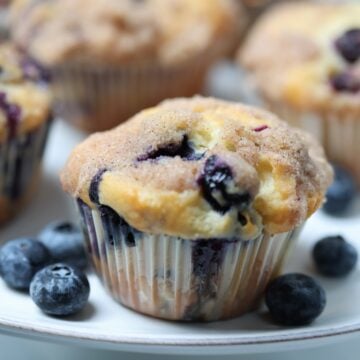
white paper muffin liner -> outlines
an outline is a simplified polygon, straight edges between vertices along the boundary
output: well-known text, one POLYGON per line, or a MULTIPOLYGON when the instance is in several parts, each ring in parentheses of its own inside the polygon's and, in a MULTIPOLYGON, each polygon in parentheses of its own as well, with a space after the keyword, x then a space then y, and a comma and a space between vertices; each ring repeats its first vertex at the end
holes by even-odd
POLYGON ((58 115, 78 127, 86 131, 100 131, 109 129, 119 124, 143 109, 156 105, 164 99, 182 96, 191 96, 201 91, 206 73, 211 65, 220 55, 225 50, 216 48, 182 63, 170 66, 163 66, 154 64, 132 65, 127 65, 115 67, 103 66, 92 67, 81 64, 74 64, 68 63, 50 69, 55 99, 55 107, 58 115))
POLYGON ((360 119, 353 115, 344 113, 340 115, 328 113, 301 112, 286 105, 272 102, 265 100, 268 107, 281 118, 296 127, 299 127, 315 136, 323 146, 327 156, 331 162, 343 166, 353 173, 358 184, 360 184, 360 161, 357 160, 360 153, 360 119))
POLYGON ((42 158, 46 142, 50 121, 46 121, 38 127, 31 131, 7 140, 0 144, 0 224, 14 216, 20 208, 24 205, 34 192, 40 171, 42 158))
POLYGON ((139 312, 164 319, 188 321, 212 321, 234 317, 256 308, 267 284, 280 270, 285 257, 300 231, 300 227, 290 232, 276 235, 264 234, 251 241, 214 239, 206 240, 187 240, 170 236, 145 234, 132 228, 113 212, 109 214, 100 209, 92 209, 79 199, 77 202, 83 222, 86 238, 86 245, 96 271, 103 283, 114 299, 126 306, 139 312))

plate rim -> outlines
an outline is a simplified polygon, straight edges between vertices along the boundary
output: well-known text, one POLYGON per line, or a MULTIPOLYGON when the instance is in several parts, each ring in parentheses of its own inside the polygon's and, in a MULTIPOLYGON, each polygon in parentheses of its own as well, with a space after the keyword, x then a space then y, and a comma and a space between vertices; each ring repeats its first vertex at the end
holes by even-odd
POLYGON ((154 336, 123 336, 113 336, 99 335, 88 333, 86 334, 68 329, 64 330, 48 326, 32 326, 29 324, 22 324, 21 321, 8 320, 0 318, 0 331, 11 333, 13 334, 18 332, 23 335, 27 335, 39 337, 60 337, 66 341, 77 341, 94 342, 121 346, 122 345, 162 346, 171 347, 192 347, 199 348, 212 346, 213 347, 247 346, 262 345, 272 345, 282 343, 289 343, 343 336, 360 332, 360 322, 326 329, 306 330, 290 334, 286 333, 286 329, 297 329, 295 328, 285 328, 282 332, 275 335, 266 335, 236 336, 230 335, 219 338, 212 338, 206 337, 202 339, 198 338, 192 339, 191 338, 177 339, 173 336, 166 337, 164 334, 160 341, 154 336))
MULTIPOLYGON (((11 317, 9 313, 5 313, 0 318, 0 332, 11 334, 15 336, 31 337, 35 339, 42 339, 46 338, 54 342, 64 342, 68 343, 81 342, 89 346, 96 344, 102 347, 107 346, 119 347, 143 346, 149 349, 154 348, 183 349, 190 348, 202 351, 207 347, 213 349, 217 347, 223 350, 236 348, 240 351, 248 348, 250 353, 255 350, 257 345, 269 346, 280 344, 287 345, 305 342, 310 345, 313 339, 320 340, 333 339, 352 334, 360 333, 360 319, 353 320, 349 318, 345 321, 337 322, 319 327, 287 328, 278 328, 279 331, 259 334, 255 332, 250 333, 205 335, 201 337, 190 337, 191 333, 179 335, 161 335, 161 337, 144 332, 136 334, 128 334, 115 332, 111 333, 86 331, 73 325, 64 327, 56 326, 51 322, 41 323, 32 323, 19 317, 11 317)), ((57 139, 52 140, 51 149, 47 149, 47 159, 45 163, 43 180, 53 179, 55 172, 58 172, 60 164, 57 139)), ((66 128, 58 129, 54 126, 50 136, 60 136, 61 138, 71 133, 65 132, 66 128)), ((57 122, 57 127, 67 124, 57 122)), ((74 142, 72 136, 69 141, 74 142)))

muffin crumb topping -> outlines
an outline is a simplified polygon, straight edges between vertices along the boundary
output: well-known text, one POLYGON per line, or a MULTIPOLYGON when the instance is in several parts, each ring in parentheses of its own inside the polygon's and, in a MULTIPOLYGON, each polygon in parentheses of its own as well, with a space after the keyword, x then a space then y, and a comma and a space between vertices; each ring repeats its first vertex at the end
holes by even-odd
POLYGON ((176 64, 203 53, 207 49, 223 45, 236 29, 242 13, 241 5, 232 0, 208 0, 204 1, 182 0, 149 0, 145 1, 123 0, 56 0, 48 1, 26 0, 17 0, 12 3, 11 25, 14 40, 21 48, 25 48, 31 55, 45 64, 51 66, 74 60, 113 65, 124 64, 145 63, 154 61, 161 64, 176 64))
POLYGON ((185 239, 255 239, 264 228, 271 233, 286 232, 303 223, 323 202, 326 189, 331 181, 332 172, 319 145, 307 134, 292 128, 269 113, 244 105, 208 98, 195 97, 191 99, 176 99, 164 102, 158 106, 143 111, 124 124, 110 131, 92 135, 74 150, 61 176, 63 186, 65 190, 91 207, 107 206, 117 213, 127 224, 141 232, 178 236, 185 239))
POLYGON ((295 1, 274 6, 258 20, 247 39, 245 44, 239 52, 239 62, 249 70, 258 89, 264 99, 273 106, 280 107, 283 103, 300 111, 314 111, 343 117, 348 114, 355 118, 360 116, 360 90, 360 2, 317 2, 295 1), (297 21, 293 20, 296 13, 297 21))

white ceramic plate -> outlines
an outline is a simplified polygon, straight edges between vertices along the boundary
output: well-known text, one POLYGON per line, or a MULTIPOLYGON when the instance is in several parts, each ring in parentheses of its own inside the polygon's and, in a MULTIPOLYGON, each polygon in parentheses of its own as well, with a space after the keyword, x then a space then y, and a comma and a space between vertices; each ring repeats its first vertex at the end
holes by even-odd
MULTIPOLYGON (((307 347, 338 339, 343 336, 360 331, 360 272, 358 268, 350 277, 344 280, 335 280, 319 279, 327 291, 328 303, 325 312, 313 325, 300 328, 283 328, 275 325, 268 319, 265 309, 234 320, 205 324, 188 324, 162 321, 137 314, 117 304, 107 295, 94 275, 90 275, 91 293, 89 304, 82 314, 68 319, 61 319, 44 316, 27 295, 10 290, 0 280, 0 330, 15 335, 47 339, 51 341, 73 342, 85 345, 125 350, 172 353, 199 353, 203 354, 278 351, 295 347, 307 347)), ((42 226, 55 219, 71 219, 73 215, 71 203, 61 191, 57 175, 74 145, 82 139, 83 135, 61 122, 57 122, 53 128, 46 156, 45 173, 35 200, 15 221, 1 231, 1 241, 20 236, 36 234, 42 226)), ((360 208, 355 214, 345 219, 332 219, 319 212, 314 216, 303 233, 299 244, 288 264, 287 271, 298 271, 313 274, 310 255, 310 251, 314 241, 325 235, 342 233, 347 236, 352 242, 356 243, 360 234, 360 208)))

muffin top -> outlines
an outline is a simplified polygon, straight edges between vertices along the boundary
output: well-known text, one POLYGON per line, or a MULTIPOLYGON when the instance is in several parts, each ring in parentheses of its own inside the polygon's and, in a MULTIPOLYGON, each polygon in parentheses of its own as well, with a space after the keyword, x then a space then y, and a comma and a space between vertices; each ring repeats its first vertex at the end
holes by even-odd
POLYGON ((273 101, 286 103, 300 110, 320 111, 360 116, 360 2, 314 3, 299 1, 276 6, 260 18, 239 54, 239 61, 253 73, 256 84, 265 97, 273 101))
POLYGON ((208 0, 204 1, 182 0, 58 0, 47 1, 26 0, 15 0, 12 9, 12 24, 14 40, 36 58, 49 66, 69 61, 82 61, 111 64, 155 61, 159 63, 171 64, 183 61, 202 53, 217 43, 222 44, 236 27, 239 17, 240 6, 233 0, 208 0))
POLYGON ((35 129, 38 125, 47 120, 50 115, 50 97, 49 92, 44 81, 44 75, 36 63, 30 61, 24 58, 9 44, 5 44, 0 47, 0 141, 2 141, 35 129))
POLYGON ((323 203, 325 191, 332 178, 332 172, 319 145, 308 134, 289 126, 268 112, 240 104, 208 98, 195 97, 191 99, 176 99, 167 101, 156 107, 142 111, 127 122, 110 131, 94 134, 75 148, 60 176, 64 189, 74 197, 79 198, 91 207, 96 208, 99 204, 111 207, 133 227, 144 232, 177 236, 187 239, 232 238, 254 239, 264 228, 271 233, 286 232, 301 224, 323 203))

